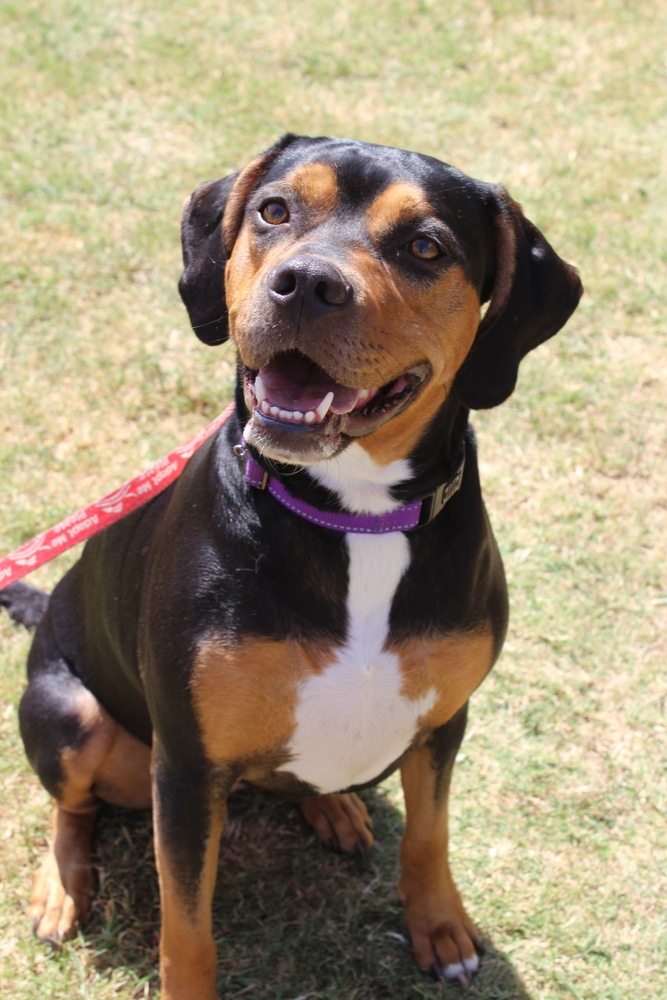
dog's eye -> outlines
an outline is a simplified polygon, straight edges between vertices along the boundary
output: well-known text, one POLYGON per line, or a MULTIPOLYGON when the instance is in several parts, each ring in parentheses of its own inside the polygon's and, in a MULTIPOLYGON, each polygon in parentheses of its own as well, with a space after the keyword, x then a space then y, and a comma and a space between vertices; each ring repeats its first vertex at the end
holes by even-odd
POLYGON ((260 214, 263 220, 271 225, 279 225, 284 224, 289 221, 290 216, 289 211, 285 205, 280 201, 276 200, 270 200, 263 205, 260 209, 260 214))
POLYGON ((419 236, 411 240, 407 245, 407 250, 413 256, 421 260, 431 260, 435 259, 441 255, 441 251, 439 245, 431 238, 424 236, 419 236))

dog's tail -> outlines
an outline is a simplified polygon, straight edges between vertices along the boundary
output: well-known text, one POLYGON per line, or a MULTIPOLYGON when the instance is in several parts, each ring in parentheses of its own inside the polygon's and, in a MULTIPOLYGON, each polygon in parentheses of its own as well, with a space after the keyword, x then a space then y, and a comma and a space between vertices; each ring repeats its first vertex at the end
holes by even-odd
POLYGON ((21 582, 15 582, 0 591, 0 607, 4 607, 13 621, 30 629, 36 627, 44 615, 48 604, 49 595, 45 592, 21 582))

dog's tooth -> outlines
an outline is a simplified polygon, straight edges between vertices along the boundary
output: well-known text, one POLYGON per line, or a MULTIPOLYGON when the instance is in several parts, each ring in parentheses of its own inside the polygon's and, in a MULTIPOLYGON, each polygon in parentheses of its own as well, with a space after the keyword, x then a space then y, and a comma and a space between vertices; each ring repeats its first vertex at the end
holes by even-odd
POLYGON ((309 411, 305 413, 304 418, 305 422, 309 424, 313 423, 316 419, 316 415, 314 411, 309 411))
POLYGON ((301 422, 303 420, 304 414, 300 411, 297 410, 292 412, 292 419, 295 421, 301 422))
POLYGON ((315 411, 317 417, 319 421, 323 421, 329 410, 334 399, 334 394, 331 390, 323 399, 315 411))
POLYGON ((264 400, 262 400, 260 404, 260 408, 262 412, 268 415, 270 411, 270 405, 265 398, 264 400))
POLYGON ((267 396, 266 389, 260 375, 257 374, 254 385, 254 391, 257 402, 261 405, 266 400, 267 396))
POLYGON ((274 405, 271 405, 269 409, 270 415, 271 415, 275 417, 279 415, 280 411, 278 407, 274 405))
POLYGON ((280 419, 285 420, 290 420, 292 415, 290 411, 285 410, 281 409, 280 411, 279 409, 279 415, 280 419))

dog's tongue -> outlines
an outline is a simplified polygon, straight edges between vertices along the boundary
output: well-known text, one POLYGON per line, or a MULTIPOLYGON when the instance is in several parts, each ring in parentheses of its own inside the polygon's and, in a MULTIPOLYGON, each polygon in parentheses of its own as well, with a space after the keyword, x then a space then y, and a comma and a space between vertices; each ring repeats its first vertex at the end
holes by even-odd
POLYGON ((315 363, 303 356, 296 354, 285 354, 277 357, 260 369, 259 374, 269 403, 286 410, 314 411, 329 393, 333 393, 333 400, 330 407, 331 412, 340 414, 352 411, 360 397, 360 390, 343 386, 333 379, 315 363))

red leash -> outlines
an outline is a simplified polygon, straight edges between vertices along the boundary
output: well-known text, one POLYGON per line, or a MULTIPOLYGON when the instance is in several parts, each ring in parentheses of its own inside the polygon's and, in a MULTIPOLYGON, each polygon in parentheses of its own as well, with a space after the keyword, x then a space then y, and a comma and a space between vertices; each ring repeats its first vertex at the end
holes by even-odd
POLYGON ((87 539, 147 502, 167 488, 181 473, 187 461, 209 437, 222 426, 234 409, 233 403, 228 408, 192 438, 177 448, 172 453, 156 462, 147 470, 96 502, 71 515, 0 560, 0 587, 5 587, 20 579, 73 546, 87 539))

